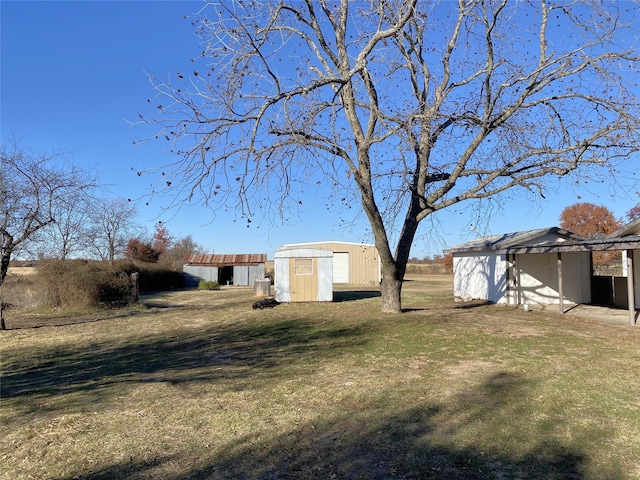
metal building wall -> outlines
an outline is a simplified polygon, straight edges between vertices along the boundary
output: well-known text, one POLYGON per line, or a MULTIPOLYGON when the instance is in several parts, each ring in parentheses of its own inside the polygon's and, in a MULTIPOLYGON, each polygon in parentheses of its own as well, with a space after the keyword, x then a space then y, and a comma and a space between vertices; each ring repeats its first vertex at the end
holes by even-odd
POLYGON ((234 266, 233 271, 233 281, 234 285, 239 286, 254 286, 254 279, 263 279, 265 274, 265 268, 264 263, 256 266, 234 266))
POLYGON ((185 277, 185 287, 196 287, 200 280, 214 281, 218 281, 218 267, 197 265, 183 265, 183 273, 185 277))
POLYGON ((348 253, 349 257, 349 283, 361 285, 378 285, 381 278, 381 273, 379 256, 375 245, 344 242, 328 241, 330 242, 316 242, 284 245, 283 248, 302 248, 325 249, 330 250, 335 253, 348 253))

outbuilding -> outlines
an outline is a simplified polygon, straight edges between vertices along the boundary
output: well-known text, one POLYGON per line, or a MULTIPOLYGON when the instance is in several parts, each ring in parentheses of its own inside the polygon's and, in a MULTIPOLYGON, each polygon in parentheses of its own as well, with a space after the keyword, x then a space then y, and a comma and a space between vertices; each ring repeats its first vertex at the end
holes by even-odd
POLYGON ((333 252, 333 274, 332 282, 340 284, 344 283, 358 285, 378 285, 381 279, 381 273, 380 258, 375 245, 358 243, 333 241, 320 242, 302 243, 284 245, 282 249, 295 249, 300 248, 323 249, 333 252))
POLYGON ((327 249, 313 248, 290 248, 286 246, 274 252, 275 283, 276 301, 281 302, 296 302, 333 301, 333 252, 327 249))
POLYGON ((484 237, 451 248, 446 251, 453 255, 454 283, 454 295, 459 301, 484 300, 499 304, 516 305, 540 304, 545 305, 558 305, 560 313, 565 313, 567 305, 589 304, 601 296, 592 272, 592 251, 621 250, 625 259, 625 270, 624 287, 618 289, 626 292, 623 306, 628 307, 630 324, 636 324, 636 308, 639 308, 640 288, 635 280, 640 274, 640 262, 634 262, 634 252, 637 261, 640 245, 640 220, 627 226, 609 237, 602 239, 588 239, 556 227, 484 237))
POLYGON ((267 254, 192 254, 184 258, 183 272, 186 287, 192 287, 197 286, 200 280, 216 281, 222 285, 253 286, 255 279, 264 279, 267 254))

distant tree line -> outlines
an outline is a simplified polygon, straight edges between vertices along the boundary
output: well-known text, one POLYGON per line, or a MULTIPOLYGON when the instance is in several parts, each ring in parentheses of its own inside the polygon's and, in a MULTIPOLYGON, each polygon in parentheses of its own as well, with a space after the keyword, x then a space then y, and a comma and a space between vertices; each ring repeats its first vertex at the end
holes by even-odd
POLYGON ((448 274, 453 272, 453 255, 451 254, 442 255, 438 254, 434 254, 433 257, 427 255, 422 258, 412 257, 409 260, 407 269, 408 273, 444 274, 448 274))

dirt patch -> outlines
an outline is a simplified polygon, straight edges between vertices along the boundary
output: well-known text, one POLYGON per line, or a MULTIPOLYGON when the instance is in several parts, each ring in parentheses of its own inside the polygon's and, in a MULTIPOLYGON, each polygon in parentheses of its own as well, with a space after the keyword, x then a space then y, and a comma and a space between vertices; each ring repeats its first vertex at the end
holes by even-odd
POLYGON ((493 371, 500 366, 498 363, 481 360, 466 360, 454 365, 452 365, 445 367, 444 372, 453 377, 463 380, 473 379, 481 376, 485 376, 493 371))

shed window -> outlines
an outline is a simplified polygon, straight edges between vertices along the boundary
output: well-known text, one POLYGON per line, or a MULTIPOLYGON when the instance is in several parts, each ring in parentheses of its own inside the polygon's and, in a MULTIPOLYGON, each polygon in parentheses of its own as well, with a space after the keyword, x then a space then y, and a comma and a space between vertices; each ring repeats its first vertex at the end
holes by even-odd
POLYGON ((313 275, 313 262, 311 258, 294 258, 294 275, 313 275))

